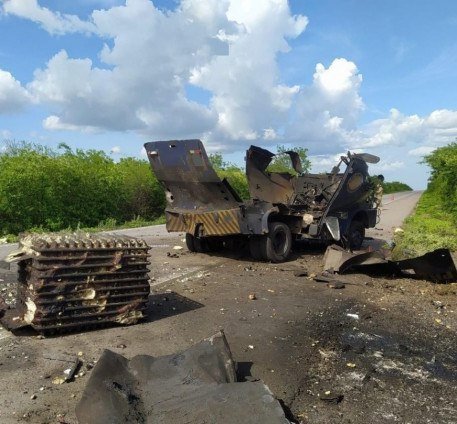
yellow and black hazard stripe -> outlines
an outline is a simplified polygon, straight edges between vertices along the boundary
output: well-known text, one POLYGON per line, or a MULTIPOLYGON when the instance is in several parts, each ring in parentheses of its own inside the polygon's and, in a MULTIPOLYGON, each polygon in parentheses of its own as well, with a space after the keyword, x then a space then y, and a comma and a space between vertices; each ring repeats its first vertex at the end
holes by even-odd
POLYGON ((169 232, 184 232, 194 234, 197 226, 201 225, 205 236, 237 234, 241 233, 239 219, 239 209, 222 210, 200 213, 185 212, 181 213, 169 211, 166 211, 166 227, 169 232))

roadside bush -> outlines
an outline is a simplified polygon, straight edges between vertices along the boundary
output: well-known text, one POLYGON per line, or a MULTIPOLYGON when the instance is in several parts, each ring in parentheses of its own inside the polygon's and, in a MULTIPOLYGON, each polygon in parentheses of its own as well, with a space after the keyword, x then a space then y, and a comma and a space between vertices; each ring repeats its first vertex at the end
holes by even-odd
POLYGON ((396 193, 399 192, 408 191, 412 191, 412 188, 408 185, 404 183, 396 181, 392 181, 394 182, 384 182, 382 183, 383 189, 384 194, 396 193))
POLYGON ((451 213, 454 221, 457 222, 457 143, 454 142, 446 146, 437 149, 429 155, 425 156, 424 162, 429 165, 431 169, 431 173, 427 190, 437 196, 445 211, 451 213))
POLYGON ((45 147, 24 143, 8 146, 0 155, 0 234, 14 234, 34 228, 55 231, 68 228, 87 227, 97 226, 101 222, 111 219, 120 223, 140 217, 147 220, 156 218, 162 214, 165 202, 162 189, 152 173, 147 162, 131 158, 116 163, 102 151, 90 150, 79 150, 73 151, 66 145, 60 146, 64 151, 55 151, 45 147))

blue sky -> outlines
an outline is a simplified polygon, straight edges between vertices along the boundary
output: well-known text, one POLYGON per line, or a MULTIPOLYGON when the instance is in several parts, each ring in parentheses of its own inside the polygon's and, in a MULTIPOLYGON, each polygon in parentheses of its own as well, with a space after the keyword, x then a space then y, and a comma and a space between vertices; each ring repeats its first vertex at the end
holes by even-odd
POLYGON ((245 150, 251 143, 273 149, 280 143, 308 147, 315 172, 331 169, 338 155, 349 149, 377 154, 383 159, 372 171, 383 173, 388 180, 402 180, 417 188, 425 188, 428 168, 418 163, 424 154, 457 138, 457 4, 450 0, 427 1, 295 0, 206 0, 159 1, 139 0, 120 1, 114 0, 6 0, 1 3, 0 28, 0 139, 26 140, 54 146, 63 141, 74 147, 103 149, 117 158, 130 155, 141 156, 143 142, 155 139, 202 137, 210 151, 221 151, 231 161, 242 163, 245 150))

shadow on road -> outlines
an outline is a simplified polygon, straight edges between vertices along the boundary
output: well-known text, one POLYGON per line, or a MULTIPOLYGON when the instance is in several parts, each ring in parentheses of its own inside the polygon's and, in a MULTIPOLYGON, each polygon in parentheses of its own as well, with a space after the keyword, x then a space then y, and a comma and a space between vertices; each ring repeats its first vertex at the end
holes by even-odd
POLYGON ((196 301, 190 299, 175 292, 165 292, 167 293, 152 294, 149 296, 148 305, 146 312, 147 317, 144 322, 150 322, 177 315, 203 307, 204 305, 196 301))

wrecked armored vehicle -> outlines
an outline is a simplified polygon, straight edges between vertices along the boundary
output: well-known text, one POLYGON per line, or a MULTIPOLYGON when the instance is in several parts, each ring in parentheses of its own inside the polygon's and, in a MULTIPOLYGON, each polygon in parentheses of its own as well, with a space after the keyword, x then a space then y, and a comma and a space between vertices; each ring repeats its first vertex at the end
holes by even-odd
POLYGON ((146 143, 145 148, 152 168, 158 180, 163 184, 167 198, 166 217, 166 227, 169 232, 185 232, 187 245, 191 251, 206 252, 216 250, 226 243, 237 245, 244 240, 248 241, 251 254, 254 259, 280 262, 288 259, 294 239, 309 238, 333 241, 352 249, 358 249, 364 240, 366 228, 375 226, 377 219, 377 209, 373 207, 373 187, 369 180, 367 163, 377 163, 380 158, 367 154, 348 154, 342 157, 339 164, 329 173, 317 174, 303 173, 299 156, 296 152, 285 152, 290 156, 293 168, 297 174, 268 172, 267 168, 275 154, 259 147, 251 146, 246 153, 246 172, 251 200, 243 201, 226 180, 221 180, 211 165, 201 140, 181 140, 177 141, 159 141, 146 143), (342 164, 346 166, 345 172, 339 172, 342 164))

